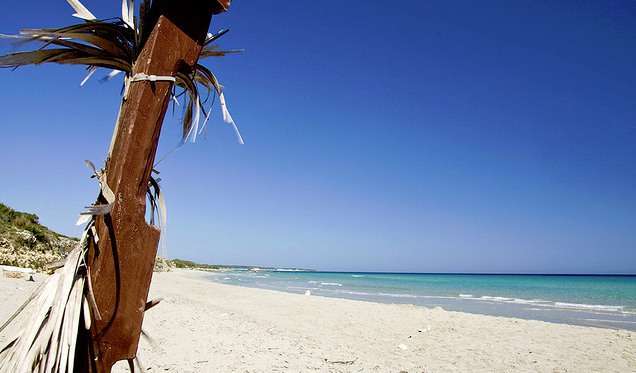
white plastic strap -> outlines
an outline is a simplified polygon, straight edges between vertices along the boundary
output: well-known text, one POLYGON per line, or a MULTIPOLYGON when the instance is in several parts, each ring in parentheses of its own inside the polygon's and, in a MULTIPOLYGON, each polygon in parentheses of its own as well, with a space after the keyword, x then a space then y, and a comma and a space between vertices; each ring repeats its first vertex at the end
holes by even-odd
POLYGON ((166 81, 175 82, 177 78, 170 76, 169 76, 148 75, 144 73, 137 73, 132 77, 130 81, 132 82, 143 81, 149 81, 153 82, 160 81, 166 81))

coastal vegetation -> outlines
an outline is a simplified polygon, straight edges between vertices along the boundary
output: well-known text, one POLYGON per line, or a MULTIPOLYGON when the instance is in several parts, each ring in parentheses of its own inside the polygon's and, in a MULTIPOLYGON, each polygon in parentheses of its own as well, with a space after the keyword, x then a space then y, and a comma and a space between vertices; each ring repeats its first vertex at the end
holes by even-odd
POLYGON ((49 264, 61 260, 78 242, 77 238, 69 237, 53 231, 39 223, 39 217, 35 214, 18 211, 0 202, 0 265, 7 265, 32 268, 38 270, 42 270, 49 264))
POLYGON ((168 261, 170 265, 176 268, 187 269, 210 269, 215 270, 223 268, 222 266, 209 264, 205 264, 197 263, 193 261, 180 259, 172 259, 168 261))
POLYGON ((248 271, 246 270, 255 271, 279 271, 283 272, 288 271, 297 271, 310 272, 315 270, 310 269, 292 268, 284 268, 261 266, 237 265, 208 264, 195 262, 190 260, 181 259, 175 258, 177 259, 166 259, 165 261, 170 267, 184 269, 213 270, 241 270, 248 271))

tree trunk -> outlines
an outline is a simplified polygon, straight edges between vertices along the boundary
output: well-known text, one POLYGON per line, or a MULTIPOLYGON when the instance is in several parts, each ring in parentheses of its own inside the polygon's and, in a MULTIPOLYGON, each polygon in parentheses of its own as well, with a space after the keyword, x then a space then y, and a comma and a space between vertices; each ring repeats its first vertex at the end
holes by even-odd
MULTIPOLYGON (((97 320, 94 313, 90 331, 80 336, 77 358, 76 372, 110 372, 112 365, 119 360, 131 359, 136 356, 146 302, 160 235, 159 229, 146 223, 146 196, 150 174, 152 170, 162 125, 173 83, 168 81, 139 81, 131 82, 121 107, 106 165, 107 180, 116 197, 111 213, 96 219, 98 243, 90 246, 87 259, 92 285, 101 319, 97 320)), ((133 68, 133 74, 142 73, 149 75, 172 76, 185 65, 192 66, 197 62, 212 16, 226 9, 229 3, 205 0, 154 0, 152 12, 155 20, 149 36, 133 68)))

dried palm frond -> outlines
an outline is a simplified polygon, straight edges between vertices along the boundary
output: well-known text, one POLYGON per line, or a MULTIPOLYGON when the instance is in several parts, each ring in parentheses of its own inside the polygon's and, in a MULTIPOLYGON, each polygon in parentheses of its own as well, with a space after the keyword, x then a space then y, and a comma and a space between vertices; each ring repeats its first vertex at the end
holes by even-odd
MULTIPOLYGON (((95 227, 95 216, 109 213, 109 208, 116 197, 106 182, 107 176, 104 170, 97 170, 92 162, 84 161, 93 172, 93 177, 99 181, 100 193, 107 203, 91 205, 83 215, 89 218, 78 246, 69 253, 63 266, 55 271, 0 328, 0 333, 21 315, 24 326, 19 335, 13 338, 0 352, 0 373, 19 372, 34 372, 73 373, 77 339, 80 326, 89 331, 93 317, 101 321, 101 316, 93 292, 90 268, 86 264, 86 255, 90 239, 96 244, 99 240, 95 227)), ((159 215, 162 221, 166 221, 164 203, 156 180, 152 178, 153 198, 163 212, 159 215)))
MULTIPOLYGON (((149 222, 153 225, 157 225, 160 229, 159 256, 165 258, 167 255, 166 241, 167 227, 167 210, 164 192, 161 190, 159 182, 162 180, 160 178, 156 178, 151 175, 149 179, 149 184, 147 192, 147 197, 149 209, 149 222)), ((159 172, 153 169, 153 174, 159 174, 159 172)))
MULTIPOLYGON (((77 0, 67 0, 75 11, 75 16, 86 22, 59 28, 47 28, 25 29, 18 35, 0 35, 0 37, 10 38, 20 44, 35 42, 42 46, 35 50, 12 53, 0 56, 0 67, 10 68, 47 63, 86 65, 89 72, 80 85, 84 85, 99 67, 112 70, 105 80, 112 78, 116 72, 124 72, 126 83, 131 79, 133 65, 156 21, 149 12, 151 0, 143 0, 139 6, 139 15, 135 16, 133 0, 122 0, 122 17, 99 20, 83 5, 77 0)), ((196 65, 192 70, 185 67, 175 77, 175 86, 183 91, 178 94, 174 91, 173 100, 183 96, 185 101, 182 123, 182 141, 190 140, 194 142, 199 131, 199 123, 202 112, 206 119, 210 118, 203 106, 207 103, 211 92, 220 96, 223 90, 215 75, 203 65, 196 65), (200 97, 200 87, 208 94, 205 98, 200 97)), ((212 43, 227 33, 228 29, 224 29, 215 34, 208 34, 199 57, 218 57, 241 52, 241 50, 224 50, 212 43)))
POLYGON ((86 280, 84 257, 88 235, 86 230, 80 243, 68 256, 64 267, 60 268, 49 277, 43 285, 38 288, 18 311, 0 328, 0 332, 32 303, 29 309, 30 314, 24 319, 20 334, 11 340, 0 353, 0 372, 37 372, 41 371, 61 373, 73 372, 74 357, 80 318, 85 319, 84 326, 90 326, 90 308, 82 306, 86 302, 87 292, 84 285, 86 280))

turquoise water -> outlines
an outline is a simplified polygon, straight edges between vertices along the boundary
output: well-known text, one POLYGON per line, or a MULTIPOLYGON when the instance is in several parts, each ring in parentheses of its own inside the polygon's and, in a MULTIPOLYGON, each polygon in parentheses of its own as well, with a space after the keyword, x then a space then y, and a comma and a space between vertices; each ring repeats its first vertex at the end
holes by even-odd
POLYGON ((309 292, 314 295, 345 298, 387 303, 404 303, 432 307, 438 306, 450 310, 564 323, 636 330, 636 276, 578 276, 556 275, 502 275, 436 274, 358 273, 269 271, 231 271, 210 274, 210 279, 217 282, 297 293, 309 292))

